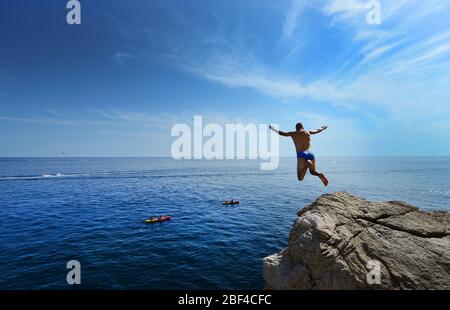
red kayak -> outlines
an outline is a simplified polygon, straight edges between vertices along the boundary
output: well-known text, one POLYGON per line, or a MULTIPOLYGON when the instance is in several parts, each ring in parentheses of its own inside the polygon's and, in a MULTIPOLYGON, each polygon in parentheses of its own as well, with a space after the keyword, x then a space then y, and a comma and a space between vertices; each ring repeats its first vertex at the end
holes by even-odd
POLYGON ((147 223, 158 223, 170 220, 172 217, 173 216, 166 215, 165 216, 153 217, 150 218, 144 221, 147 223))

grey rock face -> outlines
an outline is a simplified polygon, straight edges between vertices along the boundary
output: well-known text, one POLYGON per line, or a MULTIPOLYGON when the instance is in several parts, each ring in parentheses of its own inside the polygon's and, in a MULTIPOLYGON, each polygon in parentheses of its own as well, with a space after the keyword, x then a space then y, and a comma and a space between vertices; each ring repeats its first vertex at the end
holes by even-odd
POLYGON ((424 212, 406 203, 397 201, 385 202, 372 202, 347 193, 336 193, 322 196, 310 205, 300 210, 290 233, 288 247, 280 253, 274 254, 263 259, 263 267, 266 289, 450 289, 450 214, 446 212, 424 212))

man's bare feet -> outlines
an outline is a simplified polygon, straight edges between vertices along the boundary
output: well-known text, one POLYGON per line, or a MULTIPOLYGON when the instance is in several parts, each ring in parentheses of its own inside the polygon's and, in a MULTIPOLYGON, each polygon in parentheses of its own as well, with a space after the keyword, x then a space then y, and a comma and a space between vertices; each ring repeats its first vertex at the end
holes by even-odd
POLYGON ((320 174, 319 177, 323 183, 325 187, 326 185, 327 187, 328 183, 329 183, 327 178, 322 174, 320 174))

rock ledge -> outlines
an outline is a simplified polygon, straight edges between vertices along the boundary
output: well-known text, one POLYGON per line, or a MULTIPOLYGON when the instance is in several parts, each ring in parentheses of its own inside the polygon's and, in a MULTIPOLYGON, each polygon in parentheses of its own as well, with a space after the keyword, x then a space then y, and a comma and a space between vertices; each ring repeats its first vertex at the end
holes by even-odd
POLYGON ((289 235, 288 247, 282 252, 263 258, 263 267, 266 289, 450 289, 450 214, 446 212, 424 212, 404 202, 397 201, 383 202, 372 202, 344 192, 323 195, 307 207, 301 209, 289 235), (381 271, 377 279, 377 267, 381 271))

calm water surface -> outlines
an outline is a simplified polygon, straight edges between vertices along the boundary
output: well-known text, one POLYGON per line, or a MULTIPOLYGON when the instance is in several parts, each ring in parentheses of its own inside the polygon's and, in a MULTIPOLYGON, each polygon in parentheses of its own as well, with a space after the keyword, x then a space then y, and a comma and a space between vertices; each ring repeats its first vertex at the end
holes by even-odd
POLYGON ((450 209, 450 157, 394 158, 323 157, 318 159, 317 167, 330 178, 330 187, 324 188, 318 178, 310 176, 301 184, 296 179, 296 159, 284 158, 276 171, 260 171, 258 161, 176 161, 164 158, 0 158, 0 289, 68 289, 66 282, 66 262, 75 258, 82 264, 82 288, 115 289, 260 289, 263 285, 261 258, 285 248, 289 231, 299 209, 324 193, 346 191, 374 200, 404 200, 423 209, 450 209), (172 221, 153 225, 142 223, 146 217, 167 213, 174 217, 172 221), (222 206, 221 201, 232 198, 241 200, 239 206, 222 206))

